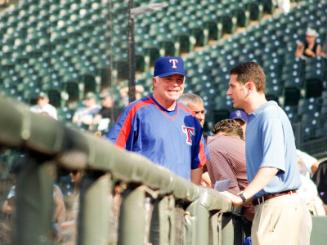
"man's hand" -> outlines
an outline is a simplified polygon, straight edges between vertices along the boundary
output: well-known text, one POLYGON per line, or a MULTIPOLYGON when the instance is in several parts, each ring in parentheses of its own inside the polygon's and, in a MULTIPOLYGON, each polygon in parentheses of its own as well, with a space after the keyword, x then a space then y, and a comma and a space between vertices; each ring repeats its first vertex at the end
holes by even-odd
POLYGON ((219 193, 221 194, 227 198, 232 202, 233 206, 238 207, 242 206, 243 202, 241 198, 238 196, 226 191, 222 192, 219 193))

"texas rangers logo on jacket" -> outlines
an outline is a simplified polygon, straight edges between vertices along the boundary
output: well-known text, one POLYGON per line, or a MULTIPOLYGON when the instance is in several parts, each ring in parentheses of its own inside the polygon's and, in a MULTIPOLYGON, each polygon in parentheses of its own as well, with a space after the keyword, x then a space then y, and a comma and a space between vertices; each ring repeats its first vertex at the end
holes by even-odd
POLYGON ((192 145, 192 136, 196 135, 195 134, 195 128, 193 127, 188 127, 184 125, 182 125, 182 130, 186 135, 186 143, 190 145, 192 145))

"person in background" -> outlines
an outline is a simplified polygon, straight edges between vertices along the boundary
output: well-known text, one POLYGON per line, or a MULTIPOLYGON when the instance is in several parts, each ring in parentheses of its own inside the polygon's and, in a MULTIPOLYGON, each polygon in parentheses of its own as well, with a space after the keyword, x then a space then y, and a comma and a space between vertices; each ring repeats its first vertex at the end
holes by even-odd
POLYGON ((272 3, 281 10, 284 14, 288 14, 290 10, 291 5, 290 0, 272 0, 272 3))
POLYGON ((298 163, 300 167, 300 172, 307 177, 309 177, 309 178, 317 171, 319 164, 319 160, 305 152, 298 149, 297 148, 296 153, 297 153, 298 163))
MULTIPOLYGON (((206 111, 205 110, 204 103, 201 97, 195 94, 191 93, 185 93, 180 97, 178 101, 183 104, 191 110, 196 118, 197 118, 203 129, 205 122, 205 115, 206 111)), ((212 184, 209 177, 206 165, 203 168, 203 173, 201 179, 201 186, 208 187, 212 187, 212 184)))
MULTIPOLYGON (((209 159, 207 163, 208 172, 212 183, 224 181, 229 184, 226 187, 228 192, 235 194, 235 195, 244 190, 248 183, 246 174, 245 153, 245 145, 243 132, 241 127, 237 121, 232 119, 225 119, 216 123, 212 131, 214 135, 208 137, 208 143, 209 159)), ((252 205, 248 204, 244 204, 240 214, 247 220, 241 219, 241 225, 247 237, 250 236, 251 226, 251 222, 254 216, 254 210, 252 205)))
POLYGON ((221 193, 231 200, 234 206, 239 206, 251 200, 255 208, 255 214, 252 226, 251 235, 253 245, 287 244, 291 245, 306 244, 310 244, 310 237, 312 225, 311 216, 307 208, 297 193, 297 190, 301 184, 299 172, 296 165, 296 153, 295 140, 291 124, 285 112, 273 101, 267 101, 265 95, 265 86, 266 80, 264 72, 260 65, 254 62, 246 62, 238 65, 230 71, 230 77, 228 89, 226 93, 232 100, 234 108, 241 108, 249 115, 246 130, 246 158, 247 174, 249 185, 241 192, 236 195, 229 192, 223 192, 221 193))
POLYGON ((99 112, 101 106, 97 104, 96 94, 89 92, 85 95, 85 97, 83 101, 83 107, 78 109, 74 114, 73 119, 72 118, 73 123, 80 127, 91 131, 95 130, 94 127, 94 119, 95 115, 99 112))
POLYGON ((303 57, 313 58, 321 56, 323 56, 323 54, 320 43, 317 42, 318 33, 314 29, 308 28, 306 32, 305 41, 304 43, 300 41, 297 42, 297 46, 295 54, 296 57, 299 58, 305 56, 303 57))
POLYGON ((298 191, 299 195, 306 204, 308 209, 312 215, 317 216, 322 216, 326 214, 324 208, 323 203, 318 194, 317 188, 316 184, 312 181, 311 177, 317 170, 319 165, 319 161, 315 158, 308 154, 298 149, 297 150, 297 162, 300 173, 301 181, 301 185, 298 191))
POLYGON ((94 119, 93 124, 97 125, 97 131, 102 135, 106 134, 109 130, 111 128, 112 128, 118 116, 119 112, 119 108, 115 108, 114 100, 112 94, 108 91, 106 91, 102 93, 100 97, 101 101, 101 107, 99 111, 95 116, 94 119))
POLYGON ((203 141, 202 128, 199 122, 186 107, 177 101, 184 91, 185 79, 184 61, 179 57, 175 57, 165 56, 156 60, 154 69, 153 82, 153 94, 135 101, 128 105, 122 113, 115 125, 107 134, 107 138, 113 142, 118 146, 140 154, 146 157, 155 163, 168 169, 177 175, 198 184, 200 183, 203 165, 207 162, 206 149, 203 141))
MULTIPOLYGON (((128 93, 129 89, 128 87, 122 87, 119 91, 121 98, 121 100, 122 106, 126 107, 131 101, 129 101, 128 93)), ((135 85, 135 99, 137 100, 142 98, 144 91, 144 87, 142 85, 138 84, 139 85, 135 85)))
POLYGON ((46 93, 42 92, 37 96, 36 105, 31 106, 30 109, 32 112, 37 113, 45 114, 51 117, 56 120, 58 119, 57 112, 56 108, 50 104, 49 103, 49 99, 46 93))
POLYGON ((187 107, 193 112, 195 116, 199 121, 202 127, 204 126, 205 120, 205 115, 206 111, 205 110, 204 103, 201 97, 195 94, 191 93, 185 93, 180 97, 178 101, 183 104, 187 107))

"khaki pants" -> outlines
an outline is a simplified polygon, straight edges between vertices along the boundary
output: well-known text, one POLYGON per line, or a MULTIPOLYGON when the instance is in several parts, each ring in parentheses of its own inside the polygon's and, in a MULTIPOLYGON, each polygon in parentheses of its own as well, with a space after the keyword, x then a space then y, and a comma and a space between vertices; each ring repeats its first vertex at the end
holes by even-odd
POLYGON ((310 245, 310 237, 312 226, 311 216, 305 205, 301 200, 297 194, 289 194, 270 199, 263 203, 256 206, 255 209, 255 216, 253 222, 251 233, 252 241, 252 245, 278 245, 282 244, 293 245, 310 245))

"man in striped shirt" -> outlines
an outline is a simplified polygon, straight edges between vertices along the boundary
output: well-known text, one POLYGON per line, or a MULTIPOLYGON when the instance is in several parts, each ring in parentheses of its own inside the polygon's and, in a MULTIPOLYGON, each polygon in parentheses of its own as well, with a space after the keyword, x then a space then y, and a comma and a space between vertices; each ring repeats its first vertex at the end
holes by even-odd
MULTIPOLYGON (((248 183, 246 172, 245 153, 245 142, 242 128, 236 120, 230 119, 225 119, 216 123, 212 131, 214 136, 208 136, 208 149, 210 158, 207 163, 208 170, 211 181, 213 184, 217 181, 224 181, 228 182, 227 191, 236 195, 237 194, 245 189, 248 183)), ((242 213, 248 221, 252 221, 254 214, 254 210, 252 205, 244 205, 243 212, 242 213)), ((250 228, 246 234, 250 236, 250 228)))

